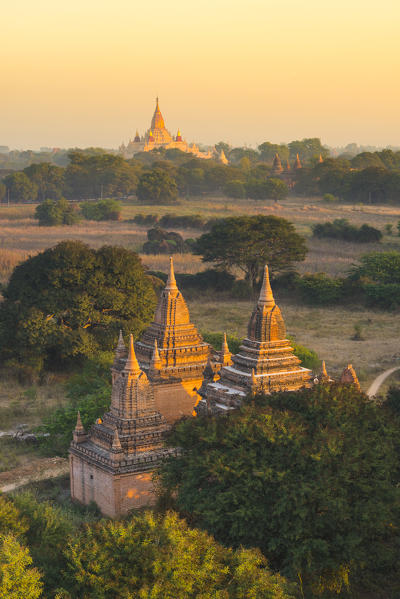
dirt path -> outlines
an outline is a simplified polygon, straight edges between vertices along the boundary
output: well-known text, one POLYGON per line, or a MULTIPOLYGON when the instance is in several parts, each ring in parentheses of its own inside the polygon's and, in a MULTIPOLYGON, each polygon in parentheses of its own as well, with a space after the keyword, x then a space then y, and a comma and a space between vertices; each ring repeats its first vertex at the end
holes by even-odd
POLYGON ((372 397, 376 395, 384 381, 395 371, 400 369, 400 365, 392 368, 385 371, 376 378, 371 385, 366 394, 370 397, 372 397))
POLYGON ((0 492, 8 492, 30 483, 57 477, 69 473, 69 467, 68 458, 54 457, 52 458, 35 458, 31 460, 29 464, 4 472, 0 472, 0 492))

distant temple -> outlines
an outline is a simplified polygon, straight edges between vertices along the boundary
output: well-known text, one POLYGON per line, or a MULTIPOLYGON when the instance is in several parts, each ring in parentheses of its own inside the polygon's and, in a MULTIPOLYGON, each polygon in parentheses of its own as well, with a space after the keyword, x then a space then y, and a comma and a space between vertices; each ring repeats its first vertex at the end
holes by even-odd
MULTIPOLYGON (((284 320, 273 296, 266 265, 260 295, 249 320, 247 337, 243 340, 238 353, 231 355, 225 334, 221 351, 217 352, 203 340, 190 318, 186 303, 176 283, 172 258, 167 282, 161 293, 153 321, 134 346, 131 335, 128 351, 120 334, 111 371, 112 385, 110 410, 86 432, 82 425, 79 414, 70 449, 71 498, 87 505, 94 501, 105 515, 114 517, 125 514, 132 509, 155 503, 152 475, 161 461, 178 450, 164 448, 163 439, 171 424, 183 416, 199 414, 222 414, 238 408, 246 397, 259 393, 267 394, 279 391, 294 391, 324 383, 333 383, 323 363, 321 372, 313 379, 310 370, 301 366, 286 335, 284 320)), ((360 388, 354 368, 349 364, 344 370, 340 380, 340 384, 351 384, 360 388)))
MULTIPOLYGON (((151 123, 150 127, 142 137, 137 130, 134 139, 130 139, 127 145, 123 143, 119 148, 119 152, 126 158, 131 158, 137 153, 150 151, 156 148, 173 149, 178 149, 183 152, 191 154, 198 158, 209 159, 216 158, 215 154, 211 151, 205 152, 201 152, 196 144, 188 144, 183 138, 179 128, 175 137, 165 127, 164 120, 159 107, 159 100, 157 96, 156 101, 156 106, 151 123)), ((218 156, 217 159, 226 164, 227 160, 225 156, 218 156)))

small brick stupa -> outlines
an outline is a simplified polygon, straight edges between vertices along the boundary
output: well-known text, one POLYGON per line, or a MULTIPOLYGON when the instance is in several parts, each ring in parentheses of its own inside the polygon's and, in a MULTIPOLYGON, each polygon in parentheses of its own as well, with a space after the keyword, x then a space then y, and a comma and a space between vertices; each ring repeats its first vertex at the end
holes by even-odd
POLYGON ((311 371, 300 366, 300 361, 294 354, 290 342, 286 337, 285 325, 279 308, 276 304, 271 289, 268 270, 266 265, 263 283, 259 298, 251 316, 248 327, 248 336, 243 341, 238 354, 231 356, 232 363, 221 367, 220 380, 214 380, 202 387, 202 398, 197 407, 197 413, 218 413, 239 407, 243 398, 249 394, 258 392, 269 393, 277 391, 295 390, 310 386, 311 371))
POLYGON ((203 373, 212 350, 211 346, 203 341, 194 324, 190 322, 189 312, 185 301, 177 286, 175 278, 172 258, 170 258, 170 270, 166 286, 162 291, 157 307, 153 323, 144 332, 140 340, 135 345, 136 354, 141 367, 147 374, 153 384, 156 404, 157 409, 164 415, 168 422, 172 422, 184 415, 191 415, 195 406, 200 398, 197 392, 203 381, 203 373))
POLYGON ((79 414, 70 449, 70 474, 72 499, 86 505, 94 501, 105 515, 112 517, 126 514, 129 510, 153 503, 155 498, 152 480, 152 471, 171 451, 163 447, 163 436, 168 428, 162 415, 156 410, 152 386, 146 375, 140 368, 134 352, 133 340, 131 335, 128 356, 121 335, 112 369, 112 390, 110 411, 96 421, 87 434, 83 428, 79 414))

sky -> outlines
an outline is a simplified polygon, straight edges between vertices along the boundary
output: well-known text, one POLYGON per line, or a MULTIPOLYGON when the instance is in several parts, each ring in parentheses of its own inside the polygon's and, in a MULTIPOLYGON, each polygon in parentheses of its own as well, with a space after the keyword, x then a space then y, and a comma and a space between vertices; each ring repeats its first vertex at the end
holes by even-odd
POLYGON ((324 143, 334 146, 355 142, 380 146, 400 145, 400 0, 244 0, 67 0, 9 0, 2 8, 2 21, 0 73, 0 144, 19 149, 49 147, 79 147, 96 146, 115 148, 135 134, 137 127, 142 134, 150 125, 156 94, 168 129, 174 134, 179 126, 186 141, 212 144, 222 140, 235 145, 256 146, 264 141, 279 143, 307 137, 320 137, 324 143))

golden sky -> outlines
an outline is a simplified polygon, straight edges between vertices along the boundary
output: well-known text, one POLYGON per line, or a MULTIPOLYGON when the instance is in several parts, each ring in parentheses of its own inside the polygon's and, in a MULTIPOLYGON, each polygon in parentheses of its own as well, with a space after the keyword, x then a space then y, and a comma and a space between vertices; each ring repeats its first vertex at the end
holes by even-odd
POLYGON ((353 142, 378 145, 400 145, 400 0, 244 0, 87 0, 3 0, 1 14, 2 21, 0 75, 2 90, 0 97, 0 143, 15 148, 47 146, 90 146, 116 147, 135 133, 137 127, 141 133, 149 127, 157 93, 166 125, 174 134, 179 126, 185 139, 205 143, 225 140, 236 145, 256 145, 264 141, 281 142, 316 135, 331 146, 353 142))

